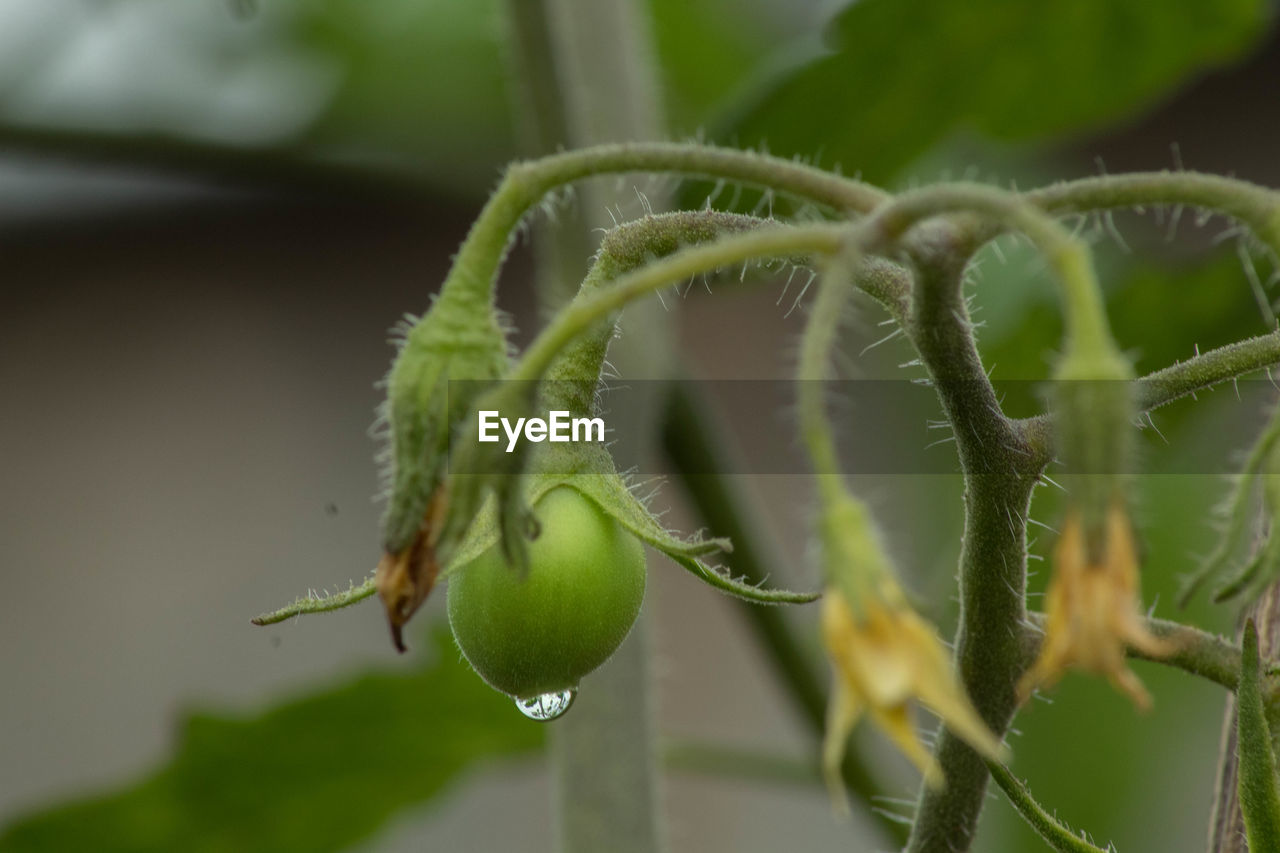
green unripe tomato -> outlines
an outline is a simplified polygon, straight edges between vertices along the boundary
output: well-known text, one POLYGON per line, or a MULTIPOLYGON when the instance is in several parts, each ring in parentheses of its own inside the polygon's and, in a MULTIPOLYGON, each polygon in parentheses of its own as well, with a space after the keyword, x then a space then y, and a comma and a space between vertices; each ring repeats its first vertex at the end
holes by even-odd
POLYGON ((576 688, 581 678, 605 662, 623 641, 639 613, 645 586, 645 559, 642 544, 596 504, 571 486, 557 486, 541 497, 533 507, 541 526, 541 535, 529 545, 530 570, 523 580, 506 562, 499 543, 449 574, 447 599, 450 624, 459 648, 476 672, 494 688, 519 699, 576 688))

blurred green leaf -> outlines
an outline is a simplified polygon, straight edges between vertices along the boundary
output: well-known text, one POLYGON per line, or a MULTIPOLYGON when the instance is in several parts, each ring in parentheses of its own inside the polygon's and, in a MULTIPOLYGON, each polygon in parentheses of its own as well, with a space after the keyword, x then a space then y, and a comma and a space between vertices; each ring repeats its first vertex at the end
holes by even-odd
POLYGON ((755 69, 761 56, 778 41, 778 33, 766 30, 755 9, 744 9, 739 0, 649 0, 663 89, 664 104, 672 131, 679 135, 693 133, 706 124, 755 69))
POLYGON ((1265 0, 1200 0, 1156 5, 1146 0, 1051 0, 1035 4, 1017 0, 863 0, 848 5, 829 26, 827 49, 810 49, 807 62, 795 62, 729 116, 718 137, 752 145, 766 143, 773 153, 821 157, 821 163, 838 163, 874 182, 883 182, 953 131, 967 127, 1001 140, 1028 140, 1103 126, 1153 103, 1191 75, 1238 58, 1257 41, 1270 17, 1265 0))
POLYGON ((482 758, 531 752, 543 743, 544 728, 522 717, 506 698, 487 687, 461 659, 447 633, 437 635, 430 663, 410 674, 372 674, 345 686, 292 701, 254 717, 240 719, 199 714, 186 719, 175 758, 155 774, 126 789, 19 820, 0 834, 0 851, 274 851, 321 851, 342 849, 372 834, 398 810, 428 800, 482 758))
MULTIPOLYGON (((1202 257, 1138 261, 1107 252, 1098 262, 1114 330, 1120 345, 1135 356, 1138 373, 1152 372, 1194 355, 1194 346, 1206 350, 1267 331, 1235 250, 1223 249, 1202 257)), ((976 319, 988 323, 979 333, 979 343, 986 365, 996 364, 995 380, 1047 379, 1062 331, 1057 289, 1034 250, 1024 244, 1004 243, 998 260, 995 250, 984 250, 975 293, 976 319)), ((1031 414, 1020 410, 1015 415, 1031 414)))
POLYGON ((303 0, 298 6, 294 30, 298 41, 328 59, 342 75, 337 92, 306 140, 321 146, 348 146, 415 158, 441 187, 466 196, 486 192, 498 178, 498 166, 514 157, 515 147, 506 83, 508 71, 503 43, 503 5, 497 0, 383 0, 377 3, 348 0, 303 0))

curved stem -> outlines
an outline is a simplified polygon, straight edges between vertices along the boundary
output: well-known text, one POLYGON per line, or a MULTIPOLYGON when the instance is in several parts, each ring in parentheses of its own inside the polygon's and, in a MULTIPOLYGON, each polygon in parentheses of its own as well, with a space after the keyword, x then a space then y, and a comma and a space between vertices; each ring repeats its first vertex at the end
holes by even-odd
POLYGON ((1046 212, 1058 215, 1128 207, 1140 207, 1150 205, 1188 205, 1215 211, 1245 223, 1275 252, 1280 256, 1280 193, 1245 181, 1193 172, 1151 172, 1097 177, 1060 183, 1025 193, 1024 198, 1046 212))
POLYGON ((670 284, 709 271, 754 259, 835 253, 840 248, 842 235, 849 226, 821 224, 802 226, 776 226, 725 237, 708 244, 687 248, 618 278, 613 285, 567 307, 533 341, 506 379, 516 382, 538 381, 560 351, 583 332, 634 300, 670 284))
POLYGON ((1077 835, 1035 800, 1025 786, 1003 765, 997 762, 987 762, 990 773, 1015 809, 1033 829, 1051 848, 1059 853, 1107 853, 1114 848, 1108 847, 1106 851, 1094 845, 1077 835))
POLYGON ((1060 224, 1016 194, 980 184, 950 184, 916 190, 902 195, 878 209, 864 225, 870 232, 879 231, 883 242, 892 243, 923 220, 949 213, 973 214, 1024 234, 1032 241, 1056 273, 1061 288, 1068 345, 1088 352, 1114 348, 1101 294, 1085 245, 1071 236, 1060 224))
POLYGON ((796 371, 800 433, 818 480, 818 488, 823 506, 839 501, 842 495, 851 500, 842 483, 841 468, 832 427, 825 409, 823 387, 827 375, 829 355, 833 347, 852 286, 853 271, 861 258, 843 255, 830 261, 820 276, 818 292, 802 337, 798 366, 796 371))
POLYGON ((334 611, 357 603, 374 595, 377 592, 375 578, 369 577, 358 586, 352 583, 347 590, 332 594, 317 595, 313 592, 277 610, 261 614, 251 620, 252 624, 262 626, 276 624, 298 615, 334 611))
POLYGON ((594 175, 654 172, 713 177, 786 192, 846 212, 867 212, 889 197, 879 189, 794 162, 758 154, 691 144, 653 143, 628 143, 591 147, 513 164, 477 219, 456 255, 453 267, 441 290, 440 299, 470 302, 479 299, 492 300, 497 274, 512 234, 530 208, 555 189, 594 175))
POLYGON ((1207 352, 1137 379, 1137 404, 1141 410, 1151 410, 1219 383, 1280 363, 1280 330, 1271 333, 1230 344, 1207 352))

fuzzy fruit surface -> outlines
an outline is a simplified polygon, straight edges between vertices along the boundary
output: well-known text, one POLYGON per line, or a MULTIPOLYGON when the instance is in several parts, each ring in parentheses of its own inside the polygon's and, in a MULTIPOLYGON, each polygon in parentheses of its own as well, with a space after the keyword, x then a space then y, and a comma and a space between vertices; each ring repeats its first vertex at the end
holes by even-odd
POLYGON ((499 543, 449 575, 447 598, 449 620, 457 644, 472 667, 491 687, 520 699, 576 687, 582 677, 604 663, 623 641, 638 615, 645 589, 645 559, 642 544, 592 501, 570 486, 558 486, 539 499, 534 508, 541 525, 541 535, 529 545, 530 569, 524 580, 506 564, 499 543))

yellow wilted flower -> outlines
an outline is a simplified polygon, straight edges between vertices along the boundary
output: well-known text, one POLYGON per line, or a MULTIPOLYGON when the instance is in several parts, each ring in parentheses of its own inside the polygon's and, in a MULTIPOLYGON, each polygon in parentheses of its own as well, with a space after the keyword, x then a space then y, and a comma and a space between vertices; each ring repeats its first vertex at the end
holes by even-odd
POLYGON ((1070 666, 1106 676, 1116 688, 1126 693, 1141 710, 1150 707, 1150 696, 1125 661, 1126 647, 1132 647, 1150 656, 1164 656, 1174 651, 1174 644, 1150 634, 1139 611, 1137 552, 1129 519, 1123 503, 1115 499, 1108 508, 1100 559, 1091 559, 1080 514, 1074 509, 1068 515, 1055 550, 1053 575, 1046 596, 1046 633, 1038 658, 1019 683, 1019 696, 1024 702, 1035 688, 1053 685, 1070 666))
POLYGON ((826 781, 838 803, 844 803, 840 767, 849 734, 864 712, 922 772, 927 783, 939 788, 944 782, 940 768, 918 738, 912 725, 909 704, 914 699, 932 711, 956 734, 989 759, 1001 760, 1003 748, 975 711, 953 673, 945 649, 933 629, 904 602, 880 601, 865 607, 862 619, 857 618, 839 589, 828 588, 822 604, 822 633, 833 666, 833 687, 823 748, 823 767, 826 781))
POLYGON ((832 664, 833 684, 823 747, 823 773, 838 809, 845 806, 843 782, 840 769, 848 736, 865 713, 923 773, 927 783, 936 787, 944 783, 940 767, 918 739, 911 721, 910 705, 915 700, 933 712, 952 731, 985 757, 1000 761, 1005 749, 976 712, 953 672, 947 650, 933 628, 911 608, 891 572, 890 564, 861 503, 843 494, 828 507, 823 532, 829 584, 823 598, 821 614, 822 637, 832 664))

